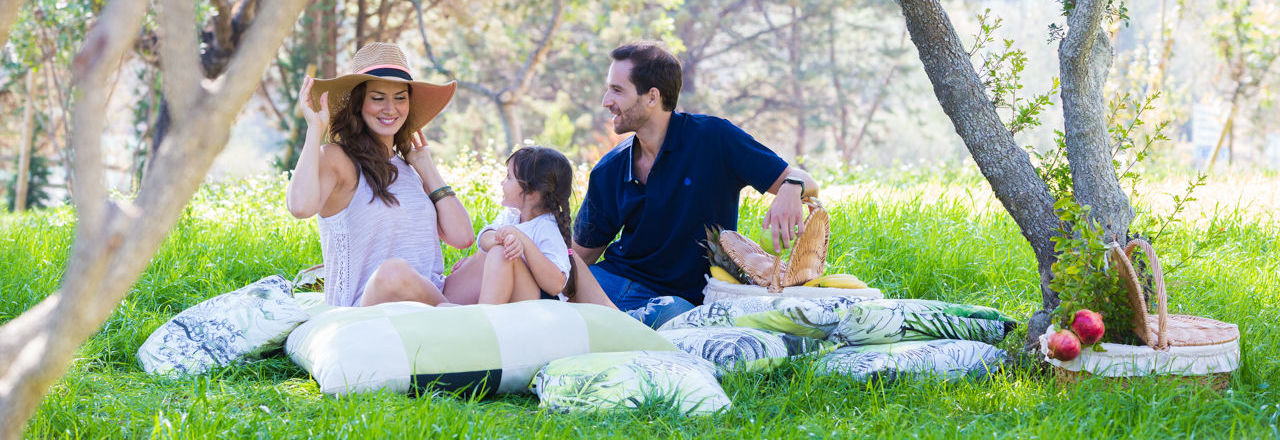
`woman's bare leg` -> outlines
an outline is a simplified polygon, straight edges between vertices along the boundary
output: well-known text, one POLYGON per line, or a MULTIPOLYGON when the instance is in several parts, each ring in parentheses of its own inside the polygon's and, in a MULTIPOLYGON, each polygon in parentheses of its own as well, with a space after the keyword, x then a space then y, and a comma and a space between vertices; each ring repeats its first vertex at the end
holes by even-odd
POLYGON ((484 258, 483 276, 481 282, 479 304, 502 304, 530 299, 538 299, 539 291, 526 264, 523 259, 508 260, 502 252, 491 250, 484 258))
POLYGON ((574 260, 573 265, 576 277, 576 292, 574 297, 570 298, 570 302, 581 303, 590 303, 605 306, 613 309, 617 309, 616 305, 611 301, 589 269, 587 264, 576 254, 569 257, 574 260))
POLYGON ((436 305, 447 300, 431 281, 415 270, 406 260, 399 258, 390 258, 383 262, 370 277, 360 303, 363 307, 387 302, 406 301, 415 301, 432 305, 436 305))
POLYGON ((457 263, 445 281, 443 292, 444 297, 451 303, 462 305, 479 304, 481 284, 483 278, 486 253, 478 250, 476 254, 464 258, 457 263))

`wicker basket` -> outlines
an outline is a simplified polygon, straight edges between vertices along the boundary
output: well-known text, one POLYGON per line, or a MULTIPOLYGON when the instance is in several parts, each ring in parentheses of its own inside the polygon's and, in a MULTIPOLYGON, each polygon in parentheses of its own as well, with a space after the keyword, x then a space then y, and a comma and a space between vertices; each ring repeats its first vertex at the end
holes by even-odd
POLYGON ((717 300, 736 297, 757 296, 774 296, 812 298, 838 296, 857 297, 871 299, 883 299, 883 295, 880 290, 872 288, 856 289, 828 288, 799 286, 785 287, 778 293, 770 292, 763 286, 742 284, 732 284, 707 276, 707 284, 703 291, 704 296, 703 303, 707 304, 717 300))
POLYGON ((822 275, 825 268, 825 261, 830 235, 829 215, 818 200, 814 198, 806 198, 803 202, 811 209, 805 223, 804 230, 797 239, 788 261, 782 261, 781 256, 767 254, 757 243, 734 231, 725 231, 720 234, 720 244, 733 261, 748 274, 753 284, 765 287, 768 292, 779 293, 786 287, 797 286, 822 275))
MULTIPOLYGON (((1109 258, 1116 266, 1128 293, 1129 302, 1135 313, 1133 324, 1135 334, 1147 345, 1141 346, 1101 343, 1104 352, 1095 352, 1087 348, 1076 359, 1064 362, 1046 357, 1060 383, 1071 383, 1088 376, 1102 376, 1125 381, 1126 377, 1149 376, 1168 376, 1182 382, 1203 384, 1216 389, 1224 389, 1229 383, 1230 374, 1239 366, 1239 331, 1236 325, 1196 316, 1168 314, 1167 294, 1158 257, 1150 244, 1142 240, 1131 240, 1123 250, 1116 244, 1111 248, 1109 258), (1140 248, 1147 259, 1154 282, 1153 293, 1157 303, 1157 312, 1153 316, 1148 311, 1143 289, 1132 263, 1133 253, 1140 248)), ((1040 338, 1042 352, 1048 354, 1048 338, 1056 329, 1051 327, 1040 338)))

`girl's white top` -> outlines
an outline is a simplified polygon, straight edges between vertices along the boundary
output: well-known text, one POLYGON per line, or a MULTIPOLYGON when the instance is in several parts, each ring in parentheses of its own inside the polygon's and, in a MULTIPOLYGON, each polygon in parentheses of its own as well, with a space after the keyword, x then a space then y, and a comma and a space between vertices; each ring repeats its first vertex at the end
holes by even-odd
POLYGON ((478 247, 480 236, 486 232, 496 230, 503 226, 513 225, 531 239, 540 252, 550 260, 565 276, 567 281, 570 268, 568 249, 553 214, 547 213, 525 222, 519 222, 520 216, 519 210, 512 208, 507 208, 490 224, 483 227, 477 235, 476 242, 478 247))
POLYGON ((397 257, 406 260, 412 268, 425 277, 439 289, 443 288, 443 258, 437 228, 437 213, 424 190, 418 173, 398 155, 389 160, 398 169, 398 176, 387 188, 398 199, 398 205, 388 205, 375 197, 363 174, 359 173, 358 185, 347 208, 329 217, 319 217, 318 224, 325 270, 324 290, 327 303, 336 306, 358 306, 370 276, 387 259, 397 257))

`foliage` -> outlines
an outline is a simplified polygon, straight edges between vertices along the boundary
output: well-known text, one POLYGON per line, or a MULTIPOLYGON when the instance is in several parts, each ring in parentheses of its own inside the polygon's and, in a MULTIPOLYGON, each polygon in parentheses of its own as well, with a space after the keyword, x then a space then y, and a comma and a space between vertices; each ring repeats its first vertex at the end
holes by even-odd
POLYGON ((1063 197, 1054 204, 1062 226, 1058 234, 1051 238, 1058 258, 1052 266, 1053 278, 1050 283, 1050 288, 1059 293, 1061 303, 1054 313, 1058 328, 1069 328, 1075 312, 1081 309, 1089 309, 1102 314, 1106 330, 1103 341, 1135 345, 1139 342, 1132 330, 1132 320, 1135 313, 1128 302, 1128 295, 1110 259, 1110 248, 1121 244, 1103 244, 1104 230, 1097 220, 1089 217, 1089 206, 1078 206, 1072 197, 1063 197))

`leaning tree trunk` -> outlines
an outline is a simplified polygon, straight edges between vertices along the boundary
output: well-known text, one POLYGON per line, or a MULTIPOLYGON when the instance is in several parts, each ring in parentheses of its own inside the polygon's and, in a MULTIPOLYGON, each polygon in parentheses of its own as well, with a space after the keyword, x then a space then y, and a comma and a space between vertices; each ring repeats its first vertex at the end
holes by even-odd
POLYGON ((1056 260, 1051 239, 1058 224, 1053 208, 1054 200, 1047 185, 1038 175, 1027 152, 1016 144, 1012 134, 1001 121, 980 80, 947 15, 937 0, 902 0, 901 5, 910 35, 940 103, 1003 207, 1008 211, 1031 246, 1037 260, 1044 309, 1036 312, 1029 321, 1028 347, 1049 325, 1049 314, 1059 303, 1058 297, 1048 286, 1052 276, 1050 268, 1056 260))
POLYGON ((59 290, 0 328, 0 439, 18 438, 51 385, 64 374, 75 351, 104 322, 151 259, 226 142, 232 122, 247 101, 304 5, 304 0, 281 0, 262 10, 245 35, 245 42, 231 56, 224 76, 205 83, 196 63, 189 62, 199 48, 194 33, 194 5, 186 0, 163 0, 159 22, 167 30, 162 54, 166 97, 175 104, 170 132, 157 154, 153 171, 147 175, 135 201, 110 201, 105 189, 100 141, 106 122, 106 83, 138 35, 147 2, 139 0, 114 0, 105 7, 72 65, 77 98, 73 110, 72 144, 76 150, 73 200, 78 216, 74 241, 59 290))
POLYGON ((19 161, 17 171, 17 181, 15 186, 14 201, 14 211, 19 212, 25 210, 28 202, 27 198, 30 168, 30 162, 32 146, 34 107, 35 101, 32 97, 34 93, 33 73, 27 73, 25 77, 25 97, 22 137, 19 141, 19 161))
POLYGON ((1101 24, 1106 15, 1105 3, 1096 1, 1079 1, 1068 18, 1069 29, 1059 48, 1061 83, 1061 96, 1063 104, 1066 151, 1072 177, 1074 198, 1082 206, 1091 206, 1091 215, 1105 228, 1104 241, 1124 243, 1134 213, 1127 197, 1119 183, 1115 169, 1107 121, 1107 112, 1103 91, 1113 54, 1109 39, 1101 24))

